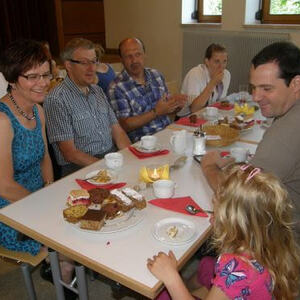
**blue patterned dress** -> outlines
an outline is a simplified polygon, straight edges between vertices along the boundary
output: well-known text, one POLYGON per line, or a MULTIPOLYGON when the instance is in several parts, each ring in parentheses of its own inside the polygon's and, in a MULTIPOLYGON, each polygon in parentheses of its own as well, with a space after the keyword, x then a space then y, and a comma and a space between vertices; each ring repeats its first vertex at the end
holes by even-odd
MULTIPOLYGON (((31 192, 33 192, 43 187, 43 181, 40 164, 44 156, 45 150, 42 134, 42 128, 36 105, 34 108, 34 112, 36 116, 36 127, 33 129, 28 129, 22 126, 5 103, 0 103, 0 112, 4 112, 9 118, 11 122, 11 125, 14 131, 14 137, 12 143, 12 156, 15 181, 31 192)), ((0 245, 8 249, 16 251, 28 252, 33 255, 39 254, 41 244, 31 239, 29 239, 22 241, 18 239, 18 232, 10 227, 0 222, 0 245)), ((10 204, 9 201, 0 197, 0 209, 10 204)))

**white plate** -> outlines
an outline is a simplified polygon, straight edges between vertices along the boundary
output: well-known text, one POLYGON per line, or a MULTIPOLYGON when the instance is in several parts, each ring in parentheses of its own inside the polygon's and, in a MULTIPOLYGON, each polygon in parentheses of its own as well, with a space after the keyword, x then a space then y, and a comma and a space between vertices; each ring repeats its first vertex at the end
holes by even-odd
POLYGON ((142 147, 140 142, 139 142, 134 145, 132 146, 135 148, 139 151, 145 153, 151 153, 159 151, 163 148, 162 147, 160 144, 156 144, 155 148, 151 149, 146 149, 142 147))
POLYGON ((191 241, 195 236, 196 232, 196 228, 194 223, 185 219, 179 218, 167 218, 161 220, 154 225, 152 231, 153 236, 158 240, 164 243, 174 245, 178 245, 185 244, 191 241), (171 238, 168 234, 168 229, 173 226, 177 226, 178 232, 174 238, 171 238))
POLYGON ((109 181, 105 182, 98 182, 92 179, 88 179, 89 178, 91 178, 95 176, 100 172, 98 171, 104 170, 102 169, 99 170, 96 170, 91 172, 87 174, 86 173, 85 179, 87 179, 87 181, 88 182, 95 185, 103 185, 111 183, 115 180, 115 175, 111 172, 108 170, 106 170, 109 177, 110 175, 111 179, 109 181))
POLYGON ((79 231, 89 233, 97 234, 101 234, 112 233, 126 230, 137 225, 138 224, 144 219, 145 215, 145 209, 141 210, 133 209, 131 210, 120 217, 116 218, 112 220, 107 220, 104 225, 99 231, 89 230, 84 229, 80 228, 80 222, 74 224, 66 222, 69 224, 74 228, 79 231))

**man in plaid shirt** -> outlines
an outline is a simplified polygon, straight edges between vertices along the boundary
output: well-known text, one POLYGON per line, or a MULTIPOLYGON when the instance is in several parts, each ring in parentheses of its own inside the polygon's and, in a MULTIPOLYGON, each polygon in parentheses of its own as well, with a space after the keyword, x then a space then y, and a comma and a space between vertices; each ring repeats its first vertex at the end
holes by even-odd
POLYGON ((138 141, 143 135, 150 135, 165 128, 170 122, 169 115, 181 109, 184 105, 186 101, 186 96, 182 95, 168 95, 168 91, 162 74, 156 70, 144 67, 145 53, 145 48, 141 40, 134 38, 127 38, 119 43, 119 52, 124 68, 123 70, 110 85, 108 94, 113 108, 118 119, 121 125, 128 134, 132 142, 138 141))

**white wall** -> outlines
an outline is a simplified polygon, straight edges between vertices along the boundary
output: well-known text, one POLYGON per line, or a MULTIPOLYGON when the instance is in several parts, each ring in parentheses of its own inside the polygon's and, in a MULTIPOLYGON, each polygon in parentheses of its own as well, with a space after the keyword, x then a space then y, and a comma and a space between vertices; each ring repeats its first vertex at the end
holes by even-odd
MULTIPOLYGON (((168 81, 180 81, 181 77, 182 63, 182 38, 184 30, 202 30, 206 28, 205 25, 192 24, 190 25, 181 25, 181 21, 182 15, 186 21, 189 15, 192 4, 192 0, 104 0, 106 35, 106 44, 108 48, 117 48, 119 41, 129 36, 136 36, 141 38, 144 42, 146 46, 147 60, 147 65, 158 69, 163 73, 168 81), (188 10, 181 13, 182 1, 188 6, 188 10)), ((299 28, 292 28, 284 27, 270 28, 270 26, 252 27, 244 27, 245 17, 249 21, 253 21, 253 15, 248 11, 253 10, 253 1, 259 0, 223 0, 223 10, 222 25, 216 30, 237 31, 278 32, 290 32, 292 41, 300 47, 300 33, 299 28), (244 11, 247 6, 247 12, 244 11)))
POLYGON ((181 0, 104 0, 106 36, 106 44, 107 48, 117 48, 120 41, 126 37, 135 36, 141 38, 145 44, 147 57, 146 65, 155 68, 162 72, 169 81, 174 80, 181 77, 182 61, 182 40, 181 17, 181 0))

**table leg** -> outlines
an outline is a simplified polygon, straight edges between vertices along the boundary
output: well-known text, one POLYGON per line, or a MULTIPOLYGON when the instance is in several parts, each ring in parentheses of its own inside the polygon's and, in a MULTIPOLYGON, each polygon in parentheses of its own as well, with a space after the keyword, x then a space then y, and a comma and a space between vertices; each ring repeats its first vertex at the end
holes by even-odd
POLYGON ((64 292, 62 283, 61 282, 61 276, 60 267, 59 263, 58 256, 57 252, 50 249, 49 250, 49 255, 51 267, 52 274, 53 280, 54 285, 55 285, 57 300, 65 300, 64 292))
POLYGON ((76 264, 75 269, 77 280, 78 289, 79 299, 82 300, 88 300, 88 293, 86 276, 85 271, 85 267, 81 265, 77 265, 76 264))

